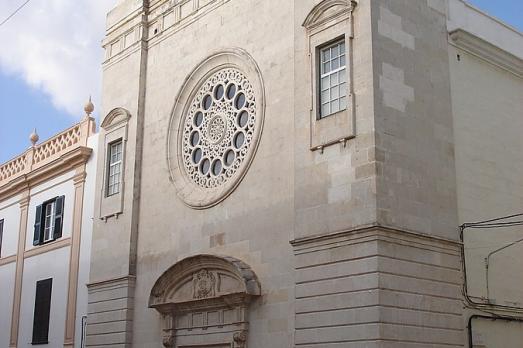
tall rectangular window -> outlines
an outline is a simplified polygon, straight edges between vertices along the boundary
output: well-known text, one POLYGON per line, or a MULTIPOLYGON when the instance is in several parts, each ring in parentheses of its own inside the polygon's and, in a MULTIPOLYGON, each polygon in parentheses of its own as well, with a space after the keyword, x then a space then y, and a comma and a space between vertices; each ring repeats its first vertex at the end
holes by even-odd
POLYGON ((117 141, 109 144, 108 155, 108 170, 106 191, 106 195, 109 196, 119 193, 120 189, 121 174, 122 160, 122 141, 121 139, 117 141))
POLYGON ((48 338, 50 314, 51 300, 52 278, 37 281, 36 286, 34 313, 33 321, 32 344, 48 344, 48 338))
POLYGON ((3 234, 4 220, 2 219, 0 219, 0 257, 2 257, 2 246, 3 234))
POLYGON ((36 207, 35 216, 34 230, 33 245, 37 246, 57 239, 62 236, 63 222, 63 217, 65 196, 59 196, 44 202, 36 207))
POLYGON ((319 119, 328 116, 342 110, 346 109, 347 105, 347 89, 345 40, 341 39, 324 47, 320 48, 319 53, 320 88, 319 101, 320 106, 319 111, 319 119))

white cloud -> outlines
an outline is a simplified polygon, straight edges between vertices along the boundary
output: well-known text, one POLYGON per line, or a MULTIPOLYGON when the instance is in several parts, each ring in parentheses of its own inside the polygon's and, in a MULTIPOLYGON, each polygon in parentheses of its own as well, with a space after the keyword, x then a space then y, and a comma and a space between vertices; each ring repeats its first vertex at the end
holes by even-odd
MULTIPOLYGON (((104 34, 106 13, 116 4, 117 0, 32 0, 12 18, 0 28, 0 36, 2 44, 0 51, 0 67, 4 73, 20 76, 31 86, 40 89, 49 96, 54 106, 76 117, 82 113, 82 107, 88 96, 92 93, 95 103, 99 101, 100 92, 102 51, 101 42, 104 34)), ((1 0, 0 5, 0 21, 5 18, 24 2, 21 0, 1 0)))

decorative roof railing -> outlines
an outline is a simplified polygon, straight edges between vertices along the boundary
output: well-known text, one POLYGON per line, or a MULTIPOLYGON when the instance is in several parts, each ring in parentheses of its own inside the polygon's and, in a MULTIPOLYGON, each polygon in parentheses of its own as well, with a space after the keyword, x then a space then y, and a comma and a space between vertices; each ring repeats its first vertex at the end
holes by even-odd
POLYGON ((95 119, 87 115, 82 121, 65 130, 40 144, 32 146, 22 154, 7 162, 0 164, 0 187, 16 179, 48 164, 59 158, 65 154, 78 148, 87 145, 87 140, 90 135, 94 134, 95 130, 95 119))

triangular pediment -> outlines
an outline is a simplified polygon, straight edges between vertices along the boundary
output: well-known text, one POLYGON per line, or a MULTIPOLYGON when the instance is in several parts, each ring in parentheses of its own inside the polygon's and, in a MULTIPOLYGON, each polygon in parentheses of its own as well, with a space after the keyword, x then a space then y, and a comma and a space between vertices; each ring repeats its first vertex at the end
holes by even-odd
POLYGON ((324 0, 313 8, 307 17, 302 25, 306 28, 309 29, 313 28, 330 20, 343 15, 349 13, 353 10, 357 3, 353 0, 324 0))

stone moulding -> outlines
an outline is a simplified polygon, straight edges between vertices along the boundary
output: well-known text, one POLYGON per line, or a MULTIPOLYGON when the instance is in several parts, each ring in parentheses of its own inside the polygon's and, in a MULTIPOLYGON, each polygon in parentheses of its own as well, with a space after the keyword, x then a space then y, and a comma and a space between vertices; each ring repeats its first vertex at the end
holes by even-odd
POLYGON ((119 107, 117 107, 110 111, 106 116, 100 126, 106 130, 109 130, 117 126, 126 122, 130 119, 131 115, 130 114, 126 109, 119 107))
POLYGON ((171 347, 201 345, 212 346, 245 347, 248 333, 248 306, 252 299, 261 294, 261 288, 256 275, 248 265, 235 258, 210 255, 197 255, 179 261, 160 276, 151 290, 149 300, 149 307, 157 310, 162 316, 162 340, 164 347, 171 347))
POLYGON ((309 59, 309 94, 310 150, 322 153, 326 147, 338 144, 346 147, 348 141, 356 136, 356 97, 354 91, 352 58, 354 31, 353 13, 357 5, 355 0, 324 0, 312 8, 302 24, 306 31, 306 42, 309 59), (345 55, 349 57, 346 65, 347 79, 347 107, 327 117, 320 118, 319 106, 320 102, 319 89, 319 50, 327 43, 341 38, 345 39, 346 49, 345 55))
POLYGON ((169 312, 174 307, 189 307, 200 299, 208 299, 213 298, 219 302, 219 298, 233 294, 242 294, 246 297, 261 295, 261 287, 255 274, 247 264, 235 258, 210 255, 198 255, 181 260, 162 274, 155 283, 151 291, 149 299, 149 307, 154 308, 163 313, 169 312))
POLYGON ((523 59, 520 58, 486 41, 468 32, 461 29, 457 29, 449 33, 450 44, 455 46, 498 67, 508 71, 517 76, 523 79, 523 59))
POLYGON ((324 0, 315 6, 308 15, 302 25, 304 27, 309 30, 311 30, 329 21, 345 15, 353 11, 357 4, 357 2, 353 0, 324 0))
POLYGON ((91 155, 93 149, 83 146, 79 146, 59 156, 48 163, 26 173, 21 173, 11 180, 0 184, 0 197, 7 198, 12 196, 22 191, 28 187, 34 186, 52 178, 58 176, 87 162, 91 155))
POLYGON ((214 53, 202 61, 185 79, 175 99, 173 108, 169 122, 166 147, 167 163, 169 170, 170 178, 174 185, 178 195, 187 206, 196 209, 202 209, 209 208, 219 203, 232 193, 244 177, 254 158, 263 130, 265 107, 265 98, 264 85, 260 69, 255 61, 245 50, 238 48, 231 48, 214 53), (255 121, 256 119, 255 130, 250 140, 251 144, 240 166, 230 178, 222 185, 211 187, 202 187, 195 183, 187 174, 183 161, 183 145, 185 120, 191 106, 191 102, 204 82, 215 73, 228 68, 235 69, 241 72, 248 80, 252 86, 256 102, 255 121))

